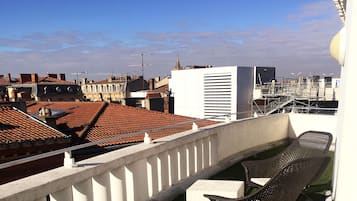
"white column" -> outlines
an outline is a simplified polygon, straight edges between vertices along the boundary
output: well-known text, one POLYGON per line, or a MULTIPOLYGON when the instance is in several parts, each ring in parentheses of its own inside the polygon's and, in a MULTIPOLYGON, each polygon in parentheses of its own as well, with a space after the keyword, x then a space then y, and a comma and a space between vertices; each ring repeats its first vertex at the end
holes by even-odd
POLYGON ((168 152, 166 151, 167 152, 160 153, 157 158, 158 179, 158 190, 161 191, 168 187, 169 183, 168 163, 168 152))
POLYGON ((201 140, 196 140, 198 141, 195 141, 194 146, 194 150, 195 166, 195 173, 199 172, 202 168, 202 142, 201 140))
POLYGON ((70 187, 68 187, 60 191, 50 194, 50 200, 53 201, 69 201, 73 200, 72 197, 72 188, 70 187))
POLYGON ((178 175, 178 179, 179 181, 183 179, 187 178, 187 167, 186 150, 186 145, 184 145, 178 148, 177 157, 178 175))
POLYGON ((217 162, 217 135, 215 134, 216 135, 211 135, 209 138, 209 165, 211 166, 216 164, 217 162))
MULTIPOLYGON (((341 115, 343 115, 344 111, 344 109, 342 106, 341 100, 343 92, 342 89, 344 89, 344 83, 340 83, 339 87, 340 91, 338 99, 339 100, 339 104, 337 112, 337 117, 336 136, 335 148, 334 159, 333 175, 332 182, 332 200, 335 200, 337 183, 338 168, 339 164, 340 148, 340 142, 339 137, 343 127, 343 119, 341 115)), ((343 70, 344 68, 342 66, 341 71, 341 77, 345 77, 343 75, 343 70)))
POLYGON ((80 183, 73 185, 72 189, 73 193, 73 201, 91 201, 93 200, 92 189, 92 184, 91 179, 88 179, 80 183))
POLYGON ((354 0, 347 0, 347 6, 346 19, 345 23, 346 29, 346 52, 343 73, 341 80, 343 86, 341 96, 339 103, 339 108, 344 112, 339 115, 338 135, 337 138, 338 153, 336 162, 338 166, 338 169, 336 177, 337 181, 335 201, 355 200, 355 187, 354 183, 356 182, 357 174, 357 160, 356 156, 357 148, 356 117, 357 111, 356 103, 357 93, 357 84, 356 80, 357 70, 357 59, 356 55, 357 49, 357 2, 354 0))
POLYGON ((194 146, 194 142, 192 143, 187 144, 186 151, 187 168, 187 174, 188 176, 192 176, 195 172, 195 159, 194 155, 195 157, 194 146))
POLYGON ((169 150, 168 161, 169 179, 169 186, 173 185, 173 184, 177 183, 178 179, 177 155, 178 150, 179 149, 175 148, 171 150, 169 150))
POLYGON ((209 137, 207 137, 203 139, 202 149, 204 150, 202 150, 203 154, 202 152, 203 156, 203 168, 205 168, 209 167, 209 137))
POLYGON ((108 172, 104 173, 104 174, 96 176, 92 178, 93 190, 93 200, 110 201, 110 185, 109 174, 108 172))
POLYGON ((125 176, 127 197, 127 201, 133 201, 148 200, 149 196, 148 189, 148 185, 147 170, 146 172, 147 166, 147 160, 145 159, 141 159, 125 167, 125 176))
POLYGON ((148 188, 148 192, 150 198, 158 193, 158 176, 157 159, 157 155, 155 155, 153 156, 148 158, 147 162, 148 188))
POLYGON ((126 188, 125 186, 126 192, 126 200, 129 201, 135 201, 135 197, 134 196, 135 192, 134 183, 134 176, 133 172, 130 168, 126 166, 125 169, 125 182, 126 188))
POLYGON ((124 167, 122 167, 112 170, 109 175, 110 179, 110 184, 111 190, 110 188, 111 194, 111 199, 114 201, 124 201, 126 200, 126 196, 125 179, 124 167))

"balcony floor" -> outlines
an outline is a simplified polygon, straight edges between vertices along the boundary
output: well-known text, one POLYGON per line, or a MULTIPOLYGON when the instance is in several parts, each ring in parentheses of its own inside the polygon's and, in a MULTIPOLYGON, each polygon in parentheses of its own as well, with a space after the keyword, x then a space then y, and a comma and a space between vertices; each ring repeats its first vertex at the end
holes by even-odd
MULTIPOLYGON (((318 193, 314 192, 315 193, 308 193, 308 196, 314 201, 325 201, 324 192, 328 190, 329 183, 332 179, 333 165, 333 161, 332 159, 328 166, 320 178, 312 184, 315 187, 314 190, 318 189, 318 193)), ((240 161, 223 171, 211 177, 210 179, 217 180, 237 180, 244 181, 245 179, 244 169, 243 168, 240 161)), ((283 150, 287 145, 283 145, 278 147, 265 151, 248 158, 243 160, 255 160, 264 159, 273 156, 283 150)), ((184 193, 179 196, 172 201, 186 201, 186 194, 184 193)), ((302 196, 297 201, 303 201, 308 200, 302 196)), ((333 159, 334 152, 330 151, 329 156, 333 159)))

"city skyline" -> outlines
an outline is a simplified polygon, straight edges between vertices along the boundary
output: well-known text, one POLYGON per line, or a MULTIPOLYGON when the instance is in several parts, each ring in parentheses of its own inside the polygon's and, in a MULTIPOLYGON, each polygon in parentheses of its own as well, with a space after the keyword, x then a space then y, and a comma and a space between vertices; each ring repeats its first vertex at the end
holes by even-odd
POLYGON ((329 1, 258 1, 253 2, 229 0, 223 1, 191 1, 169 2, 160 0, 156 1, 61 1, 57 2, 41 1, 1 0, 0 5, 0 24, 2 28, 0 35, 0 74, 10 73, 14 74, 30 72, 36 72, 40 74, 53 73, 66 73, 69 79, 74 79, 77 72, 87 72, 86 76, 93 79, 100 79, 110 74, 141 74, 141 68, 132 66, 141 65, 141 53, 144 53, 145 78, 168 75, 173 68, 178 54, 182 65, 211 65, 215 66, 240 65, 276 66, 278 76, 288 76, 292 73, 302 72, 303 75, 316 74, 339 75, 340 67, 329 55, 329 41, 342 24, 338 19, 333 3, 329 1))

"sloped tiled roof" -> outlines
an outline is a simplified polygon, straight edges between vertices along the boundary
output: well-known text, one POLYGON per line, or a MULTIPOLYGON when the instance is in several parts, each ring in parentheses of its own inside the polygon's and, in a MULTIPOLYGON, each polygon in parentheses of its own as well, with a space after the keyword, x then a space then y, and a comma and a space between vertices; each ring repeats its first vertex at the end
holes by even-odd
MULTIPOLYGON (((144 130, 149 130, 182 122, 189 122, 195 119, 194 118, 186 117, 142 109, 114 104, 109 104, 99 117, 94 126, 89 129, 86 139, 90 141, 95 141, 128 133, 136 132, 144 130)), ((150 138, 155 139, 192 129, 192 123, 188 123, 186 124, 164 129, 163 130, 150 132, 150 138)), ((101 145, 108 145, 138 142, 143 141, 143 134, 107 143, 101 145)), ((198 123, 199 127, 214 124, 217 122, 209 121, 202 121, 198 123)))
POLYGON ((74 83, 69 81, 63 80, 58 79, 50 77, 39 77, 39 82, 37 83, 42 84, 74 84, 74 83))
MULTIPOLYGON (((47 84, 54 85, 67 85, 74 84, 73 82, 65 81, 67 80, 62 80, 50 77, 46 76, 48 77, 39 77, 38 80, 37 84, 45 84, 49 85, 47 84)), ((34 82, 30 81, 29 81, 21 83, 18 78, 17 82, 13 82, 13 84, 31 84, 34 82)))
MULTIPOLYGON (((142 109, 112 103, 96 102, 38 102, 28 107, 27 111, 30 114, 34 114, 42 107, 46 107, 55 110, 63 110, 68 114, 55 120, 58 126, 58 129, 67 134, 71 133, 66 131, 72 131, 80 137, 84 138, 89 141, 95 141, 120 135, 145 130, 149 130, 182 122, 191 122, 195 118, 186 117, 142 109)), ((165 130, 155 131, 150 133, 150 138, 155 139, 192 129, 192 123, 187 123, 187 124, 164 129, 165 130)), ((139 135, 127 138, 108 143, 102 144, 102 146, 138 142, 143 141, 143 135, 139 135)), ((212 121, 203 121, 198 123, 199 127, 217 123, 212 121)))
POLYGON ((80 137, 81 137, 87 126, 93 122, 98 114, 100 114, 101 109, 105 106, 105 103, 99 102, 38 102, 32 105, 27 108, 27 112, 32 115, 38 112, 41 107, 46 107, 52 110, 62 110, 67 114, 55 120, 58 128, 58 129, 67 134, 75 134, 80 137))
POLYGON ((45 140, 43 139, 60 138, 65 138, 66 136, 62 133, 32 118, 28 115, 13 108, 9 106, 0 106, 0 143, 7 143, 25 141, 31 141, 40 139, 45 140))

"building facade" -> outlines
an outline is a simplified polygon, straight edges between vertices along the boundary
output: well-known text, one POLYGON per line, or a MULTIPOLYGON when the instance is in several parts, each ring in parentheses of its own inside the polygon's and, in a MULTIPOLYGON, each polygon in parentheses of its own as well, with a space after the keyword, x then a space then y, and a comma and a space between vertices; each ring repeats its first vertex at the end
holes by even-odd
POLYGON ((128 96, 130 92, 142 90, 147 89, 148 85, 147 81, 143 80, 143 77, 129 76, 122 76, 120 77, 110 77, 105 80, 99 81, 98 82, 90 81, 86 80, 88 79, 84 79, 81 84, 81 89, 85 99, 91 101, 96 101, 117 102, 125 105, 125 100, 128 96))
POLYGON ((20 74, 19 78, 12 78, 10 74, 7 80, 3 79, 8 82, 3 96, 5 101, 67 101, 82 100, 82 95, 80 89, 80 87, 77 83, 73 82, 66 81, 65 74, 49 74, 43 77, 39 77, 37 73, 30 74, 20 74))

